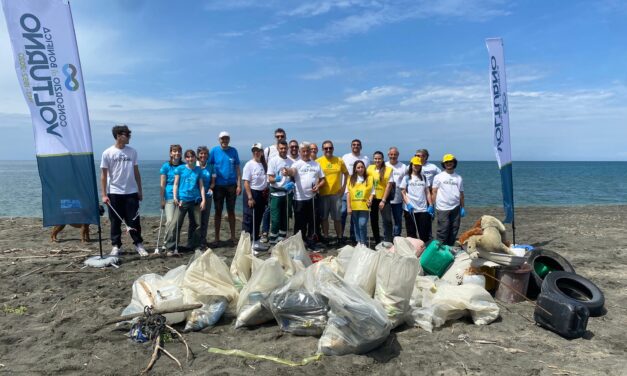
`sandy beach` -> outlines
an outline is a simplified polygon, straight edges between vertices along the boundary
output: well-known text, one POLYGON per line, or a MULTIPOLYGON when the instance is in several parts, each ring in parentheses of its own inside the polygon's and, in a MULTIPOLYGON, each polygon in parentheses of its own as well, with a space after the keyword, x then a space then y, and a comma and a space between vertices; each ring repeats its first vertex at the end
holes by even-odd
MULTIPOLYGON (((312 375, 378 374, 385 375, 625 375, 627 367, 627 263, 627 206, 592 206, 586 207, 553 207, 517 208, 516 241, 558 252, 572 263, 578 273, 596 283, 605 294, 607 314, 590 319, 585 337, 569 341, 533 324, 533 305, 527 302, 501 305, 501 317, 488 326, 476 326, 468 319, 451 322, 431 333, 404 325, 394 330, 384 345, 367 355, 327 356, 306 366, 293 368, 272 362, 207 353, 206 348, 238 349, 297 361, 316 352, 318 339, 313 337, 297 337, 280 331, 274 323, 250 329, 235 330, 233 318, 224 318, 213 328, 184 335, 197 356, 191 364, 184 364, 182 373, 174 363, 162 355, 150 374, 275 375, 301 374, 312 375)), ((1 310, 0 315, 0 374, 70 374, 117 375, 138 374, 147 364, 151 354, 150 344, 135 344, 113 325, 103 326, 99 324, 117 316, 130 301, 132 281, 146 273, 163 273, 184 263, 191 257, 141 259, 135 255, 126 255, 120 268, 94 269, 81 267, 85 256, 98 253, 96 226, 91 227, 92 243, 80 244, 79 229, 68 227, 59 235, 60 243, 50 243, 50 228, 42 228, 41 219, 26 218, 0 219, 1 310)), ((142 223, 146 249, 155 249, 159 218, 143 218, 142 223)), ((501 208, 471 208, 462 222, 462 230, 468 228, 480 215, 489 214, 502 217, 501 208)), ((184 346, 170 342, 166 348, 182 361, 185 357, 184 346)), ((235 248, 221 247, 213 250, 230 264, 235 248)), ((106 253, 110 250, 108 220, 103 221, 103 246, 106 253)), ((130 245, 130 238, 124 234, 124 245, 130 245)))

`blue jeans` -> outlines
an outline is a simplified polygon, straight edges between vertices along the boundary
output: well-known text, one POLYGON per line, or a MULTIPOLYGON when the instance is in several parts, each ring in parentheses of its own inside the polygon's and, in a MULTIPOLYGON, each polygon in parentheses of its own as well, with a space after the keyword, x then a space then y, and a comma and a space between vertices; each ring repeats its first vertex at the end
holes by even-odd
POLYGON ((261 228, 262 226, 262 233, 264 233, 268 234, 270 231, 270 222, 271 216, 270 209, 270 205, 267 205, 266 209, 263 214, 262 223, 261 228))
POLYGON ((394 221, 393 228, 393 235, 394 237, 399 236, 401 236, 402 230, 402 224, 403 212, 402 203, 397 203, 399 204, 390 204, 392 211, 393 223, 394 221))
POLYGON ((351 218, 351 222, 355 223, 354 228, 355 226, 355 231, 354 231, 357 242, 366 245, 368 244, 368 237, 367 228, 369 216, 369 211, 363 210, 352 211, 351 218))
MULTIPOLYGON (((342 234, 337 234, 342 236, 343 237, 344 236, 344 232, 347 216, 347 207, 346 194, 343 194, 342 199, 341 214, 342 234)), ((354 221, 352 216, 351 215, 350 224, 350 229, 349 231, 351 240, 355 240, 355 234, 354 230, 355 226, 354 221)))

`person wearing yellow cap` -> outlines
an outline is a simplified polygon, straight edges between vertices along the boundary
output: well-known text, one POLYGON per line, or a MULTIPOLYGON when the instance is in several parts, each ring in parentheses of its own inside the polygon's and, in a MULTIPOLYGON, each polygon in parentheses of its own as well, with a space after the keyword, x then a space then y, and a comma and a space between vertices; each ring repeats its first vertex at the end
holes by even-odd
POLYGON ((434 213, 431 196, 429 188, 429 181, 422 171, 422 159, 416 156, 411 159, 408 172, 401 182, 400 186, 403 199, 403 206, 406 225, 406 229, 408 237, 418 238, 424 242, 431 240, 432 234, 431 217, 434 213))
POLYGON ((457 160, 453 154, 444 154, 441 165, 445 170, 434 177, 432 188, 433 202, 435 202, 436 215, 437 221, 437 233, 436 238, 444 244, 453 246, 460 226, 461 218, 465 216, 464 201, 464 193, 463 180, 461 176, 454 171, 457 166, 457 160))

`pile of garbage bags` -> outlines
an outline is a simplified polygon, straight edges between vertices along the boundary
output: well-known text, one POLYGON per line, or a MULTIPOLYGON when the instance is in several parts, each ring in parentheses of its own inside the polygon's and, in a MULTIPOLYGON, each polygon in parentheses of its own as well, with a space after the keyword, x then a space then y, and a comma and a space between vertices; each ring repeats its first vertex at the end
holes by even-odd
POLYGON ((430 331, 448 321, 470 316, 476 325, 487 325, 498 317, 499 309, 490 294, 479 284, 462 284, 464 270, 470 265, 466 253, 460 253, 442 278, 425 274, 420 258, 425 248, 424 243, 417 239, 396 237, 393 244, 378 245, 376 251, 363 246, 346 246, 339 250, 337 257, 329 256, 315 263, 310 258, 299 233, 275 245, 269 258, 262 260, 253 255, 249 234, 242 233, 230 268, 209 249, 203 253, 198 251, 189 263, 172 270, 163 276, 152 274, 143 275, 134 282, 132 300, 121 315, 139 312, 147 305, 161 309, 196 303, 202 304, 201 308, 185 313, 174 313, 165 315, 169 323, 186 322, 185 331, 198 330, 215 325, 223 315, 236 316, 235 328, 248 327, 276 321, 281 330, 295 335, 319 337, 318 352, 328 355, 359 354, 369 352, 384 342, 392 329, 404 323, 430 331))

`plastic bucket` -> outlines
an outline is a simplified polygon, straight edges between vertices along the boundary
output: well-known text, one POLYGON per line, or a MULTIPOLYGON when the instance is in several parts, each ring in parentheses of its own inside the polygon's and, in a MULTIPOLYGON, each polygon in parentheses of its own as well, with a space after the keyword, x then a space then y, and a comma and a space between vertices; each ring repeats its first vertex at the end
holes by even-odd
POLYGON ((517 268, 499 268, 496 273, 498 278, 501 282, 496 289, 495 298, 506 303, 514 303, 523 301, 526 294, 531 270, 531 266, 526 263, 517 268))
POLYGON ((454 256, 450 251, 450 247, 442 244, 439 240, 433 240, 427 247, 420 257, 420 263, 423 269, 427 274, 442 277, 450 265, 454 260, 454 256))

